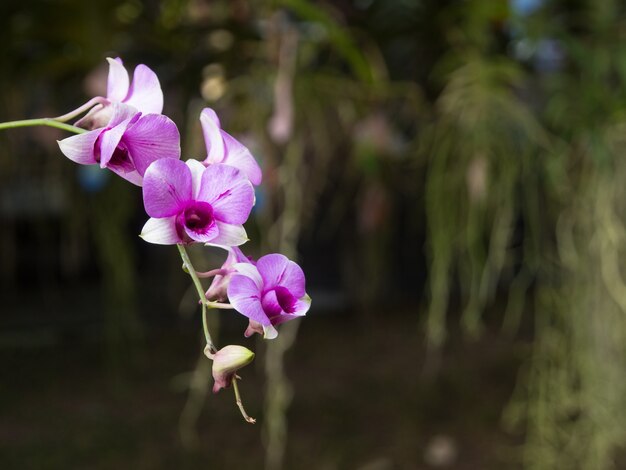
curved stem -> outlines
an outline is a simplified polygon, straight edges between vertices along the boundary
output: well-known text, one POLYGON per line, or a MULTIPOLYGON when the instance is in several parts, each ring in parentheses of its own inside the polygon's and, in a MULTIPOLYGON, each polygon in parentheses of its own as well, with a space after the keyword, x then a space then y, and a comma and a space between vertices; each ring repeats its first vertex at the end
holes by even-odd
POLYGON ((65 122, 83 113, 93 107, 99 104, 103 105, 109 104, 109 102, 106 98, 102 97, 95 97, 90 100, 76 109, 64 115, 52 118, 54 121, 61 122, 65 122))
POLYGON ((228 303, 223 303, 206 300, 207 306, 211 308, 222 309, 234 309, 234 306, 228 303))
POLYGON ((207 345, 212 353, 218 352, 213 342, 208 328, 207 317, 207 307, 211 306, 205 296, 204 290, 185 248, 182 244, 177 244, 178 250, 188 273, 192 279, 202 305, 202 320, 203 328, 207 345))
POLYGON ((235 375, 232 380, 232 384, 235 395, 237 405, 240 411, 246 422, 252 424, 256 423, 256 419, 249 416, 244 409, 237 383, 237 376, 235 375))
POLYGON ((87 132, 87 130, 74 126, 59 122, 51 118, 38 118, 40 119, 35 119, 12 121, 0 123, 0 130, 7 129, 23 127, 36 126, 48 126, 57 128, 78 134, 87 132))
POLYGON ((220 268, 212 270, 205 272, 199 272, 195 273, 197 274, 199 278, 208 278, 213 277, 218 275, 222 275, 222 276, 228 273, 228 271, 224 269, 220 268))

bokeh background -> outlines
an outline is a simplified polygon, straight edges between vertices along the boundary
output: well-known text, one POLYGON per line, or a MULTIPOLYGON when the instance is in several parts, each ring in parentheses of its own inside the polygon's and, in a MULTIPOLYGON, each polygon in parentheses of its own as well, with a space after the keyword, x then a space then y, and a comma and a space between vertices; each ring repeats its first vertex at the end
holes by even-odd
MULTIPOLYGON (((140 189, 96 168, 77 166, 63 157, 55 141, 68 135, 51 128, 16 129, 0 133, 0 467, 7 469, 51 468, 399 469, 603 469, 626 468, 626 290, 622 261, 626 261, 626 7, 619 0, 267 0, 5 0, 0 3, 0 121, 61 115, 105 90, 107 57, 121 56, 129 68, 143 62, 158 73, 165 95, 165 111, 180 127, 184 158, 205 156, 198 116, 205 105, 217 110, 224 128, 251 148, 265 172, 245 249, 254 256, 279 250, 302 263, 314 305, 305 320, 282 325, 278 339, 270 343, 241 337, 247 321, 233 312, 211 313, 219 344, 240 343, 258 351, 255 363, 242 371, 241 389, 248 412, 259 420, 253 427, 241 420, 230 389, 211 395, 210 362, 202 356, 201 325, 194 292, 174 248, 148 245, 137 237, 145 220, 140 189)), ((197 266, 208 269, 222 263, 223 253, 196 247, 190 252, 197 266)))

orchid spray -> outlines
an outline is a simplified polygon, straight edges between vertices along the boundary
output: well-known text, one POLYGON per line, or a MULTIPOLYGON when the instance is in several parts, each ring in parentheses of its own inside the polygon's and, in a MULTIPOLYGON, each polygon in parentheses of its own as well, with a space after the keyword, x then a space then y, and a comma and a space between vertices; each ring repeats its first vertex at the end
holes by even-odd
POLYGON ((274 339, 278 334, 277 325, 307 314, 311 301, 305 290, 305 277, 301 267, 281 254, 268 254, 255 261, 245 255, 239 247, 249 241, 244 226, 255 203, 254 187, 262 182, 261 168, 249 150, 235 138, 223 130, 217 114, 209 107, 201 111, 200 118, 207 153, 205 159, 181 161, 180 136, 176 123, 162 114, 163 96, 158 76, 143 63, 136 67, 131 81, 121 59, 108 58, 109 70, 106 95, 92 98, 74 110, 62 116, 0 123, 0 129, 45 125, 58 128, 76 134, 58 142, 61 152, 69 159, 81 165, 98 165, 142 188, 144 207, 148 217, 140 236, 149 243, 177 246, 185 270, 189 275, 200 299, 203 330, 206 343, 204 354, 213 361, 214 393, 232 385, 236 402, 245 420, 250 423, 256 422, 244 410, 237 382, 240 378, 236 372, 254 360, 254 353, 244 346, 230 344, 219 349, 211 338, 206 313, 212 308, 233 310, 248 318, 249 324, 243 335, 247 337, 259 332, 265 339, 274 339), (227 252, 226 260, 221 267, 205 272, 196 272, 186 248, 191 243, 221 248, 227 252), (201 283, 204 278, 212 278, 208 291, 201 283), (67 123, 80 117, 73 125, 67 123))

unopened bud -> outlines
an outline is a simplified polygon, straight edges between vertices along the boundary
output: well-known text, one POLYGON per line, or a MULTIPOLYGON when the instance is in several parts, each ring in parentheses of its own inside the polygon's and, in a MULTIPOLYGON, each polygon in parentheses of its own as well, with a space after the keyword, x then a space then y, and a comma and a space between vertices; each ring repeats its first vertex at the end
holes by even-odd
POLYGON ((241 369, 253 361, 255 354, 245 347, 237 345, 229 345, 224 347, 212 355, 213 362, 212 373, 214 380, 213 392, 216 393, 221 389, 229 386, 237 370, 241 369))

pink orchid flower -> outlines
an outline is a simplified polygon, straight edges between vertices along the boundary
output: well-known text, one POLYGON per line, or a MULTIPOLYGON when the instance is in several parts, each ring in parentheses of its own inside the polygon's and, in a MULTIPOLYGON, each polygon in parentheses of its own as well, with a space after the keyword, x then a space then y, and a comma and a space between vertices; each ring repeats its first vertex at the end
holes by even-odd
POLYGON ((209 108, 204 108, 201 114, 200 119, 207 152, 207 157, 202 163, 207 166, 214 164, 224 164, 232 166, 241 170, 254 185, 260 185, 262 178, 262 173, 260 168, 254 157, 246 147, 236 139, 226 132, 221 129, 220 121, 215 112, 209 108))
POLYGON ((157 244, 189 244, 198 242, 225 247, 241 245, 248 240, 243 224, 247 219, 254 204, 254 191, 252 185, 241 171, 233 167, 219 164, 206 167, 196 160, 183 161, 172 159, 160 159, 151 164, 144 175, 143 193, 144 207, 150 218, 144 226, 141 235, 144 240, 157 244))
POLYGON ((230 302, 237 311, 249 318, 250 322, 245 334, 246 338, 255 333, 262 333, 266 339, 274 339, 278 334, 275 326, 285 322, 305 315, 310 308, 311 300, 305 291, 305 276, 299 265, 280 254, 269 254, 260 258, 255 265, 251 263, 238 263, 233 266, 237 272, 231 277, 227 291, 230 302))

